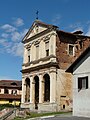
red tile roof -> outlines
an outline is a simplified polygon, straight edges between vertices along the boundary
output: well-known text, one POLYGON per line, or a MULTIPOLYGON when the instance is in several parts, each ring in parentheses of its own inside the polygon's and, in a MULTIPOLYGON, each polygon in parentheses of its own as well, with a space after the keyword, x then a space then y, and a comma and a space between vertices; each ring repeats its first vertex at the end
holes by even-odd
POLYGON ((0 99, 7 99, 20 100, 21 99, 21 95, 17 95, 9 94, 0 94, 0 99))
POLYGON ((22 81, 16 80, 0 80, 0 87, 4 87, 11 88, 9 87, 14 88, 21 88, 22 84, 22 81))

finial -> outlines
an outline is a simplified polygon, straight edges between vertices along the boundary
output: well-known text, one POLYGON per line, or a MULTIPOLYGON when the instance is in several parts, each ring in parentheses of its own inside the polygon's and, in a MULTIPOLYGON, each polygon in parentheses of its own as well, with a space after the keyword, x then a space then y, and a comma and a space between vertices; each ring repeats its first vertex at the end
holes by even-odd
POLYGON ((38 20, 38 16, 39 12, 37 9, 36 16, 37 21, 38 20))

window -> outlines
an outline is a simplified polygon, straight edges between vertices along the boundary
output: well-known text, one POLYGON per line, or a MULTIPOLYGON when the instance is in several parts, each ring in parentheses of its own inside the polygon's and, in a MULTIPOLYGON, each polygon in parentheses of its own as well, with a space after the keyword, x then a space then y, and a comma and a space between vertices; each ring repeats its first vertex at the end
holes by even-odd
POLYGON ((4 90, 5 95, 6 94, 8 94, 8 89, 6 87, 4 90))
POLYGON ((63 105, 63 109, 65 109, 65 105, 63 105))
POLYGON ((74 46, 73 45, 69 45, 69 55, 74 55, 74 46))
POLYGON ((46 50, 46 56, 49 56, 49 50, 50 49, 46 50))
POLYGON ((17 90, 12 90, 11 94, 17 95, 15 94, 17 94, 17 90))
POLYGON ((83 42, 81 41, 79 41, 80 49, 84 48, 83 47, 83 42))
POLYGON ((78 78, 78 88, 79 90, 84 89, 88 89, 88 76, 84 77, 82 77, 78 78))
POLYGON ((39 57, 39 45, 37 45, 36 48, 36 61, 39 57))
POLYGON ((11 99, 9 99, 9 102, 12 103, 14 101, 11 99))
POLYGON ((28 49, 28 62, 30 62, 30 49, 28 49))
POLYGON ((46 56, 49 56, 49 42, 46 42, 45 45, 46 52, 46 56))

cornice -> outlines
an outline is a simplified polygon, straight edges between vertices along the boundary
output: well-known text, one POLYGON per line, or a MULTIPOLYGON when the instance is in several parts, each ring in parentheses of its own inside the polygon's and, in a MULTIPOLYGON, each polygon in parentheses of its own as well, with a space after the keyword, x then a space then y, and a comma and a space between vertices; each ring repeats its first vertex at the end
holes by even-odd
POLYGON ((41 65, 30 68, 24 69, 20 71, 23 73, 30 73, 30 72, 42 69, 47 68, 54 67, 58 68, 58 64, 55 62, 50 62, 44 65, 41 65))
POLYGON ((31 65, 29 64, 38 64, 41 60, 42 62, 50 60, 52 58, 56 58, 56 56, 52 55, 46 57, 42 58, 41 58, 37 60, 32 61, 28 63, 23 64, 22 66, 23 66, 27 67, 31 65))

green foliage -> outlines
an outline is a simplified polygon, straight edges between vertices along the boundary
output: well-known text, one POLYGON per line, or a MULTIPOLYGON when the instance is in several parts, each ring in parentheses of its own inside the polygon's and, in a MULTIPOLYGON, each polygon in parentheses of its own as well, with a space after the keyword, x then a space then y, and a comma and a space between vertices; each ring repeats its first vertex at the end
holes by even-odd
POLYGON ((12 120, 26 120, 24 118, 16 117, 12 120))
MULTIPOLYGON (((14 105, 10 104, 0 104, 0 110, 4 109, 5 108, 14 108, 14 105)), ((17 105, 16 107, 18 107, 17 105)))
POLYGON ((32 118, 45 116, 54 115, 67 114, 72 112, 57 112, 45 113, 39 113, 31 112, 27 114, 29 115, 25 118, 16 117, 14 120, 26 120, 28 118, 32 118))

